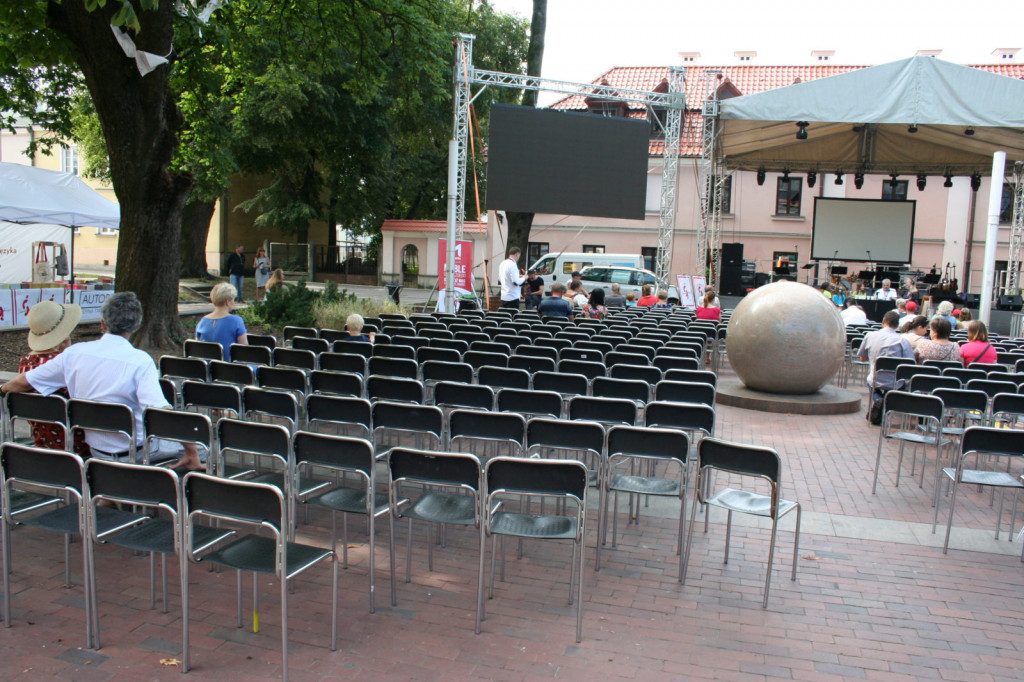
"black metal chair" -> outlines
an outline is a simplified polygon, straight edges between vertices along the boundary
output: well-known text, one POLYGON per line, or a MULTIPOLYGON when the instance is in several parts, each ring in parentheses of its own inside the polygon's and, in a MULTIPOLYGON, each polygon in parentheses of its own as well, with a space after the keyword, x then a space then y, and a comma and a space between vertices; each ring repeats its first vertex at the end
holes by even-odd
POLYGON ((213 382, 231 384, 238 386, 246 386, 255 385, 256 381, 256 377, 254 369, 247 364, 218 361, 210 361, 210 380, 213 382))
MULTIPOLYGON (((4 625, 10 628, 12 624, 11 597, 12 552, 11 528, 23 524, 64 535, 65 585, 70 587, 70 541, 72 537, 87 537, 86 514, 84 507, 84 465, 82 459, 72 453, 5 443, 0 447, 0 507, 2 511, 2 537, 3 609, 4 625), (45 496, 26 504, 17 494, 23 486, 45 496), (55 509, 35 513, 64 500, 68 502, 55 509)), ((83 582, 85 591, 86 648, 98 648, 98 632, 94 631, 94 604, 91 590, 92 542, 82 542, 83 562, 83 582)), ((138 523, 136 515, 114 509, 102 508, 95 513, 95 527, 103 534, 138 523)))
POLYGON ((553 362, 557 362, 559 358, 559 350, 555 348, 531 345, 524 345, 516 348, 515 352, 515 356, 538 357, 550 359, 553 362))
POLYGON ((595 570, 600 570, 601 547, 605 543, 609 507, 612 515, 612 547, 616 548, 618 535, 617 524, 618 493, 629 494, 629 523, 639 523, 640 513, 639 496, 675 497, 679 499, 679 521, 677 535, 677 553, 679 557, 679 581, 682 582, 683 562, 682 553, 685 510, 685 496, 688 466, 689 439, 686 433, 676 430, 616 426, 609 430, 607 436, 607 457, 599 504, 599 536, 596 546, 595 570), (664 473, 659 470, 659 464, 665 464, 664 473))
POLYGON ((199 341, 192 339, 186 339, 183 346, 185 358, 198 358, 208 360, 224 360, 224 350, 220 343, 199 341))
POLYGON ((374 356, 368 359, 367 370, 370 375, 375 375, 383 377, 397 377, 416 380, 419 378, 419 368, 417 363, 414 359, 394 358, 388 357, 374 356))
POLYGON ((241 344, 234 343, 229 346, 229 356, 231 362, 240 363, 244 363, 252 365, 273 365, 273 360, 272 349, 264 346, 241 344))
POLYGON ((646 354, 634 352, 628 352, 624 351, 621 345, 618 349, 604 356, 604 363, 608 368, 618 365, 651 366, 651 360, 646 354))
POLYGON ((319 365, 319 369, 328 371, 345 372, 366 376, 367 359, 365 356, 353 353, 335 352, 330 353, 323 353, 318 356, 319 365))
POLYGON ((247 340, 249 345, 262 346, 272 349, 277 347, 277 338, 273 335, 265 335, 247 333, 247 340))
POLYGON ((506 388, 498 391, 496 410, 500 412, 511 412, 522 415, 526 418, 541 416, 556 418, 561 416, 563 403, 561 395, 557 392, 506 388))
POLYGON ((273 363, 275 367, 288 367, 301 369, 307 371, 312 371, 318 368, 317 355, 313 351, 295 348, 277 348, 272 351, 273 359, 273 363))
MULTIPOLYGON (((796 509, 796 519, 791 580, 796 579, 801 513, 800 503, 782 498, 781 491, 782 463, 778 452, 769 448, 738 444, 714 438, 704 438, 698 447, 698 471, 695 494, 684 548, 682 581, 685 581, 692 544, 698 504, 721 508, 727 511, 726 540, 724 562, 728 562, 733 513, 744 513, 771 520, 771 533, 762 608, 767 608, 774 555, 779 519, 796 509), (714 479, 713 472, 723 472, 733 480, 737 477, 768 483, 768 493, 726 487, 711 494, 706 491, 714 479)), ((710 508, 705 513, 705 533, 707 532, 710 508)))
MULTIPOLYGON (((397 606, 396 571, 396 539, 395 520, 408 519, 406 559, 406 583, 411 582, 413 520, 443 527, 462 526, 475 528, 482 548, 483 538, 480 530, 483 517, 482 482, 482 468, 479 459, 472 455, 397 447, 388 451, 387 462, 389 476, 390 534, 390 573, 392 606, 397 606)), ((428 552, 428 569, 433 571, 433 533, 429 531, 427 544, 428 552)), ((482 586, 482 581, 478 586, 478 605, 482 586)))
MULTIPOLYGON (((238 582, 238 626, 241 626, 241 584, 243 571, 273 575, 278 579, 280 586, 282 653, 282 680, 288 680, 288 582, 323 560, 330 557, 332 565, 331 650, 336 650, 337 628, 337 557, 333 550, 288 541, 290 528, 293 524, 293 510, 277 487, 251 482, 223 479, 191 472, 184 478, 184 542, 188 561, 182 562, 183 640, 182 671, 189 670, 189 564, 206 562, 236 569, 238 582), (262 534, 241 534, 227 544, 205 552, 194 550, 197 518, 220 520, 228 524, 252 527, 262 534)), ((253 604, 258 604, 258 581, 253 580, 253 604)))
POLYGON ((16 437, 17 424, 22 421, 28 421, 34 428, 35 424, 53 427, 63 434, 63 440, 66 449, 70 451, 69 442, 70 430, 68 426, 68 411, 67 400, 58 394, 44 395, 26 392, 24 393, 8 393, 3 396, 6 410, 5 440, 27 445, 34 445, 34 436, 16 437))
POLYGON ((302 422, 298 399, 290 392, 251 387, 245 387, 242 392, 243 417, 248 420, 256 420, 271 419, 275 423, 283 423, 290 434, 302 427, 302 422))
POLYGON ((526 456, 548 459, 574 459, 584 462, 588 468, 590 485, 598 485, 602 479, 605 468, 605 428, 601 423, 584 421, 568 421, 556 418, 548 418, 534 417, 527 422, 526 441, 526 456))
MULTIPOLYGON (((949 513, 943 549, 943 554, 947 553, 949 544, 958 488, 960 484, 983 486, 995 489, 1011 490, 1018 495, 1024 488, 1024 481, 1017 472, 1013 472, 1012 462, 1024 459, 1024 431, 1015 429, 976 427, 968 427, 962 435, 960 450, 952 467, 943 467, 940 472, 952 481, 949 513), (968 469, 966 459, 972 456, 984 456, 1005 461, 1005 466, 999 469, 992 465, 985 469, 968 469)), ((1003 506, 1003 500, 1001 496, 997 513, 995 539, 999 539, 1003 506)), ((932 529, 934 534, 938 516, 937 494, 932 529)), ((1009 534, 1013 534, 1012 519, 1009 534)))
POLYGON ((230 416, 239 417, 242 413, 241 391, 236 385, 207 383, 187 381, 182 385, 182 401, 184 410, 201 411, 211 417, 214 421, 222 416, 230 416), (234 413, 225 415, 221 413, 234 413))
POLYGON ((511 413, 469 409, 455 409, 447 416, 448 448, 455 451, 472 453, 482 461, 487 461, 496 457, 505 456, 517 457, 522 455, 525 441, 526 420, 520 415, 511 413))
POLYGON ((554 373, 556 369, 556 361, 546 357, 526 355, 513 355, 508 360, 508 367, 515 369, 523 369, 533 375, 539 372, 545 372, 554 373))
POLYGON ((678 381, 708 383, 717 388, 717 376, 714 372, 707 370, 672 369, 665 372, 662 378, 667 381, 678 381))
POLYGON ((160 439, 197 447, 201 459, 205 459, 209 472, 214 473, 209 468, 215 458, 210 456, 213 446, 213 429, 210 418, 205 414, 158 408, 146 408, 143 414, 143 424, 145 453, 143 463, 153 463, 152 439, 160 439))
POLYGON ((557 367, 557 372, 564 375, 569 374, 583 375, 587 378, 588 383, 592 383, 595 378, 607 376, 607 366, 603 363, 587 361, 569 360, 559 360, 557 367))
POLYGON ((633 400, 614 398, 606 398, 586 396, 575 396, 568 402, 568 416, 570 420, 596 421, 610 426, 615 425, 624 425, 635 426, 637 421, 637 405, 633 400))
POLYGON ((431 346, 421 348, 416 351, 416 361, 421 367, 427 362, 438 362, 457 363, 461 362, 461 352, 455 349, 443 348, 431 346))
POLYGON ((276 366, 272 367, 264 366, 258 366, 256 371, 257 387, 265 389, 288 392, 294 395, 298 401, 302 401, 309 390, 309 380, 306 371, 295 367, 276 366))
POLYGON ((676 370, 697 371, 703 369, 703 361, 688 357, 678 357, 662 355, 654 358, 652 364, 666 374, 671 371, 676 370))
POLYGON ((938 376, 926 374, 922 374, 911 377, 908 389, 910 392, 919 393, 931 393, 937 389, 950 389, 959 390, 962 386, 961 382, 957 378, 950 376, 938 376))
POLYGON ((422 404, 425 398, 425 388, 423 383, 416 379, 400 377, 391 377, 371 375, 366 379, 366 390, 368 399, 372 402, 381 401, 397 401, 422 404))
POLYGON ((590 348, 585 348, 572 347, 563 349, 559 353, 559 360, 573 360, 593 362, 599 362, 603 363, 605 358, 605 353, 601 351, 590 348))
POLYGON ((296 336, 291 339, 291 348, 298 350, 305 350, 317 354, 330 351, 330 341, 316 337, 302 336, 296 336))
POLYGON ((589 389, 589 381, 586 376, 579 374, 567 374, 559 371, 553 372, 540 371, 533 374, 533 390, 542 390, 558 392, 565 398, 569 398, 587 394, 589 389))
POLYGON ((337 546, 338 535, 336 524, 337 511, 342 513, 343 521, 341 540, 343 568, 348 569, 348 514, 360 514, 366 516, 368 540, 369 613, 375 613, 375 520, 389 511, 388 494, 376 492, 376 459, 372 444, 369 440, 303 432, 299 432, 292 438, 298 475, 317 469, 341 478, 341 482, 328 490, 303 500, 305 504, 325 508, 331 511, 331 527, 332 549, 337 546))
POLYGON ((294 326, 288 325, 283 328, 282 332, 284 343, 286 346, 290 345, 292 340, 297 337, 306 337, 317 338, 319 334, 318 329, 311 327, 294 326))
POLYGON ((593 397, 615 398, 631 400, 642 410, 643 406, 649 401, 651 389, 649 384, 641 380, 604 377, 598 377, 593 380, 591 390, 593 397))
MULTIPOLYGON (((138 441, 136 435, 136 420, 131 408, 124 404, 78 399, 70 399, 68 403, 68 425, 71 430, 80 429, 108 435, 105 441, 111 443, 106 450, 91 447, 92 455, 132 462, 138 461, 137 449, 138 441)), ((142 464, 149 464, 148 460, 143 459, 142 464)))
POLYGON ((527 370, 504 367, 484 366, 478 369, 477 378, 479 384, 486 385, 496 389, 506 388, 529 389, 531 385, 530 374, 527 370))
POLYGON ((365 391, 363 377, 355 373, 318 370, 309 374, 310 388, 311 393, 359 397, 363 397, 365 391))
POLYGON ((334 435, 368 439, 373 438, 372 407, 369 401, 359 397, 314 394, 307 397, 305 405, 307 428, 312 431, 334 435))
POLYGON ((463 354, 463 362, 470 364, 476 371, 485 366, 508 367, 508 359, 511 353, 505 354, 483 351, 474 351, 472 349, 463 354))
MULTIPOLYGON (((586 465, 577 461, 544 460, 500 457, 488 461, 485 472, 485 498, 478 581, 478 607, 476 629, 478 634, 484 615, 484 555, 487 538, 491 538, 490 597, 493 598, 496 545, 504 537, 537 540, 560 540, 573 542, 572 559, 570 563, 569 604, 575 603, 577 612, 576 625, 576 641, 581 642, 583 593, 582 582, 588 476, 586 465), (514 500, 529 500, 533 498, 555 501, 554 512, 535 514, 521 508, 519 512, 508 511, 514 500), (565 513, 557 513, 557 509, 566 509, 565 513)), ((501 580, 506 576, 503 546, 501 580)))
POLYGON ((662 371, 654 366, 644 365, 617 364, 609 368, 609 377, 617 379, 625 379, 642 381, 652 387, 662 380, 662 371))
MULTIPOLYGON (((410 345, 402 345, 394 343, 385 345, 374 345, 371 360, 374 358, 388 358, 402 360, 416 360, 418 350, 410 345)), ((424 346, 420 350, 428 348, 430 346, 424 346)))
POLYGON ((490 386, 446 381, 440 381, 434 385, 434 405, 446 410, 458 408, 471 408, 485 410, 492 410, 494 406, 494 391, 490 386))
POLYGON ((174 380, 178 384, 185 380, 209 381, 209 370, 207 362, 201 358, 195 357, 181 357, 164 355, 159 360, 159 368, 160 376, 174 380))
POLYGON ((701 403, 713 407, 715 403, 716 390, 714 385, 700 382, 663 381, 654 386, 655 399, 659 401, 665 401, 687 403, 701 403))
MULTIPOLYGON (((374 344, 359 341, 355 341, 344 339, 332 343, 330 352, 342 354, 357 354, 369 359, 373 354, 374 344)), ((380 341, 379 336, 377 341, 380 341)))
MULTIPOLYGON (((886 440, 894 440, 900 443, 895 483, 898 488, 905 444, 932 446, 936 448, 937 475, 941 458, 941 449, 951 441, 942 437, 941 429, 944 411, 943 399, 935 396, 898 391, 890 391, 884 397, 883 414, 876 456, 876 462, 873 480, 872 493, 876 492, 883 445, 886 440)), ((921 486, 923 487, 927 456, 922 457, 921 486)))
POLYGON ((444 426, 444 416, 442 410, 435 406, 380 401, 372 404, 373 443, 378 457, 392 447, 407 447, 426 450, 440 450, 443 442, 444 426))

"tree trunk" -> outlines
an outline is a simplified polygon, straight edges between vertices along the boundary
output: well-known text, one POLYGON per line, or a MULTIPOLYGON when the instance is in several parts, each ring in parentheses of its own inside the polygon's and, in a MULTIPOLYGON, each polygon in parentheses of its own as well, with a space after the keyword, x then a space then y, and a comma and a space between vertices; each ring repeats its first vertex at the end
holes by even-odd
MULTIPOLYGON (((108 150, 112 183, 121 208, 121 225, 116 266, 116 290, 136 292, 144 308, 144 321, 132 341, 142 347, 175 350, 171 335, 184 336, 177 310, 181 222, 184 205, 193 185, 192 177, 171 172, 169 168, 178 144, 177 132, 183 121, 169 87, 171 64, 163 65, 141 77, 134 60, 127 58, 111 34, 111 18, 121 5, 112 2, 90 13, 80 0, 47 3, 48 25, 68 38, 74 47, 102 128, 108 150)), ((143 32, 132 35, 138 50, 160 55, 172 54, 174 2, 161 2, 156 10, 139 11, 143 32)))
MULTIPOLYGON (((530 32, 530 40, 527 53, 527 75, 540 76, 543 59, 546 25, 547 0, 534 0, 530 32)), ((525 262, 528 251, 529 238, 535 213, 529 212, 506 212, 508 235, 505 256, 513 246, 519 247, 524 257, 525 268, 531 263, 525 262)), ((530 90, 523 93, 522 102, 524 106, 536 107, 538 91, 530 90)))
POLYGON ((215 200, 203 200, 186 202, 182 221, 181 250, 182 260, 181 277, 200 278, 205 278, 209 277, 206 254, 206 245, 210 227, 210 223, 216 204, 215 200))

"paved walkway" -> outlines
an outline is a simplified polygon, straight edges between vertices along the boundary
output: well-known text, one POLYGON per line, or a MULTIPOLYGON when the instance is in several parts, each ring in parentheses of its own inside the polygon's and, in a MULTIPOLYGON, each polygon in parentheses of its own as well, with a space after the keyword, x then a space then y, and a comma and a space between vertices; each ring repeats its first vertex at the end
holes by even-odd
MULTIPOLYGON (((724 525, 714 514, 709 535, 696 535, 687 585, 679 586, 674 546, 678 504, 652 503, 637 526, 620 526, 619 546, 603 553, 603 570, 594 573, 595 511, 589 517, 583 643, 574 642, 574 609, 566 604, 568 551, 528 545, 523 560, 509 555, 507 582, 499 583, 480 636, 473 634, 476 575, 476 536, 453 528, 446 548, 436 548, 434 573, 427 571, 422 534, 415 538, 412 583, 399 582, 397 608, 389 606, 386 523, 377 540, 377 614, 367 613, 367 548, 360 524, 352 523, 349 570, 341 572, 339 651, 329 652, 329 568, 323 566, 298 579, 290 601, 291 679, 444 680, 636 679, 641 680, 1007 680, 1024 678, 1024 571, 1018 541, 994 540, 995 514, 987 494, 964 489, 957 506, 952 550, 944 557, 940 547, 944 525, 931 534, 932 458, 922 487, 908 476, 894 487, 895 452, 886 449, 877 496, 870 493, 878 431, 859 414, 825 417, 766 414, 719 406, 718 436, 777 448, 785 458, 785 496, 801 501, 806 509, 795 583, 789 580, 788 564, 792 556, 792 520, 780 532, 769 609, 760 609, 768 534, 737 518, 729 564, 722 564, 724 525)), ((79 554, 72 552, 73 589, 63 590, 60 543, 32 528, 14 530, 13 627, 0 630, 0 674, 4 679, 177 680, 181 624, 175 567, 170 567, 170 613, 148 610, 148 560, 108 546, 97 550, 103 648, 96 652, 78 649, 85 640, 79 554)), ((272 580, 261 578, 260 634, 234 627, 234 575, 193 568, 193 679, 270 680, 280 677, 278 590, 272 580)), ((330 517, 314 511, 300 534, 322 544, 329 535, 330 517)), ((400 566, 404 563, 404 528, 399 530, 400 566)), ((245 623, 251 622, 251 597, 245 596, 245 623)))

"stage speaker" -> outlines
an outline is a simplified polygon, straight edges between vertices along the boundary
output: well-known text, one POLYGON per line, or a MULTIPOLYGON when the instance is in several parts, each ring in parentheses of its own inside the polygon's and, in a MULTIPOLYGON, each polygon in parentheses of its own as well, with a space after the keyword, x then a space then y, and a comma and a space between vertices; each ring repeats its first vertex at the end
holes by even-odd
POLYGON ((757 272, 754 276, 754 286, 757 287, 763 286, 769 283, 771 279, 770 273, 757 272))
POLYGON ((1004 295, 999 297, 998 302, 998 310, 1020 312, 1024 307, 1024 298, 1019 295, 1004 295))
POLYGON ((976 309, 980 307, 980 295, 968 293, 964 295, 964 304, 967 308, 976 309))
POLYGON ((742 282, 742 269, 739 267, 734 267, 724 266, 721 271, 721 295, 740 296, 745 295, 746 289, 742 282))
POLYGON ((722 254, 722 261, 723 273, 725 268, 733 266, 738 267, 742 266, 743 256, 743 243, 723 243, 721 248, 722 254))

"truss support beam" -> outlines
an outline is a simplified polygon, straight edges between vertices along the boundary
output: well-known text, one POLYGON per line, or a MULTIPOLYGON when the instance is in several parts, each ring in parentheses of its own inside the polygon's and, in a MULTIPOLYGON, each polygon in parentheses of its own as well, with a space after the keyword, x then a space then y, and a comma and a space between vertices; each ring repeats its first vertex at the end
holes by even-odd
POLYGON ((720 287, 721 208, 726 180, 718 162, 718 116, 719 112, 718 87, 722 77, 721 70, 705 70, 705 96, 702 107, 703 126, 702 131, 702 152, 699 173, 699 184, 701 211, 697 234, 694 275, 707 274, 708 287, 718 291, 720 287))
POLYGON ((1020 292, 1022 284, 1022 259, 1024 259, 1024 163, 1017 161, 1014 165, 1013 178, 1011 185, 1014 191, 1013 196, 1013 209, 1010 236, 1010 242, 1008 262, 1008 274, 1005 295, 1015 295, 1020 292))
POLYGON ((658 246, 655 267, 656 277, 670 284, 671 267, 674 242, 678 186, 678 172, 682 125, 682 116, 685 105, 685 69, 671 66, 669 74, 668 92, 673 104, 667 111, 664 138, 661 196, 659 217, 658 246))

